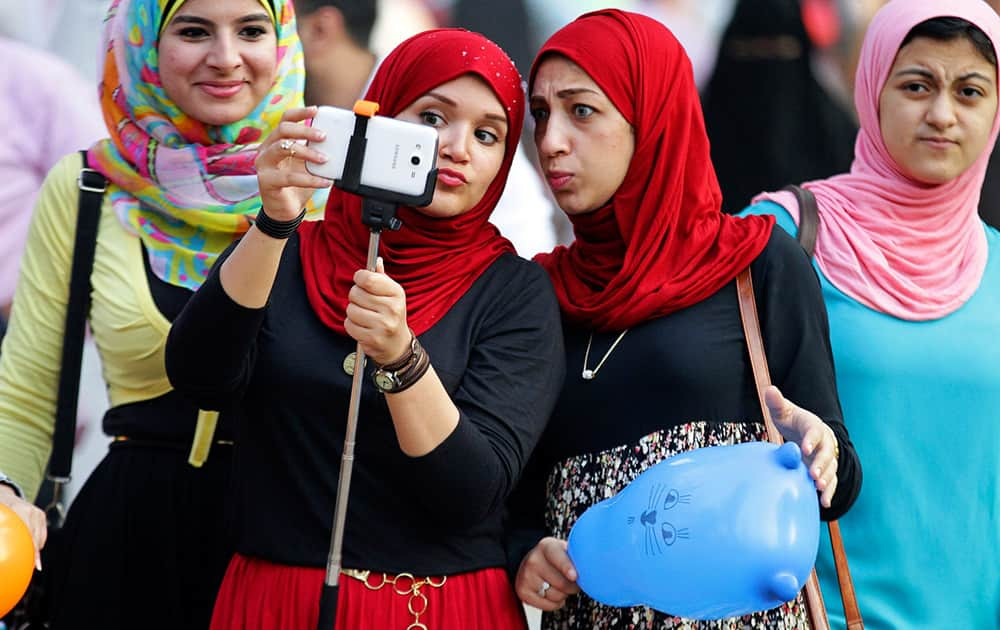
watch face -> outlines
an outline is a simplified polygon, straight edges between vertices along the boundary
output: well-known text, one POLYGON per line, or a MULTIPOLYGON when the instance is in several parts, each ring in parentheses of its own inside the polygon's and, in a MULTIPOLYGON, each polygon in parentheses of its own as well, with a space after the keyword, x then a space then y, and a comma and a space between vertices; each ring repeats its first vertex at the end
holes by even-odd
POLYGON ((391 391, 395 386, 395 382, 391 375, 380 371, 375 373, 374 378, 375 383, 378 388, 383 391, 391 391))

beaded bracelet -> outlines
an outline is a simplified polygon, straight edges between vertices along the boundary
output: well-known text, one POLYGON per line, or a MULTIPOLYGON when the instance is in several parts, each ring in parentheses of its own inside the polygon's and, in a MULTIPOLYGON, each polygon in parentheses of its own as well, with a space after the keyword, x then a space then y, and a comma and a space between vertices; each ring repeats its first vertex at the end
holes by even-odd
POLYGON ((305 207, 296 218, 288 221, 278 221, 271 218, 267 215, 262 207, 258 213, 255 220, 255 225, 260 232, 272 238, 282 240, 289 238, 298 228, 305 216, 306 212, 305 207))

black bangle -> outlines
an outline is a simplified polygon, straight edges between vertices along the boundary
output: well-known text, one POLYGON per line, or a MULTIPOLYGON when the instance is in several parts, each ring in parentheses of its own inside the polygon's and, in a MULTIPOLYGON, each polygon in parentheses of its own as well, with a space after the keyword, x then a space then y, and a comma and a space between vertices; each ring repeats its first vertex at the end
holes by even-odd
POLYGON ((289 221, 277 221, 271 218, 267 215, 262 207, 258 213, 255 220, 255 225, 259 231, 266 235, 275 239, 283 240, 288 238, 295 233, 305 216, 306 212, 305 207, 296 218, 289 221))
POLYGON ((0 470, 0 484, 12 488, 16 496, 23 499, 25 495, 24 494, 19 485, 15 483, 12 479, 8 477, 0 470))

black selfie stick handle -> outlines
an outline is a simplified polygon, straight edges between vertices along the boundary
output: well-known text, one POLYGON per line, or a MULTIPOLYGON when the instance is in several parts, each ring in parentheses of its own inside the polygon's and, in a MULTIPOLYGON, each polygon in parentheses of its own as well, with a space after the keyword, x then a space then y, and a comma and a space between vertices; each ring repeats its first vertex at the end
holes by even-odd
POLYGON ((335 630, 337 611, 337 607, 339 592, 339 586, 324 584, 322 590, 321 595, 318 630, 335 630))
POLYGON ((380 232, 386 230, 398 230, 402 224, 400 220, 396 216, 397 204, 366 197, 363 199, 362 212, 362 221, 372 232, 380 232))

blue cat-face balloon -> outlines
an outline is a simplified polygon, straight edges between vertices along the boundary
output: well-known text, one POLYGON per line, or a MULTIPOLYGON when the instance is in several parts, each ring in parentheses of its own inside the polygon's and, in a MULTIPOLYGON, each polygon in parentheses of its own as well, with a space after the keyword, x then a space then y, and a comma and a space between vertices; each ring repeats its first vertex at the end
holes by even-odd
POLYGON ((799 448, 792 442, 779 447, 770 443, 754 442, 731 446, 709 447, 675 455, 645 471, 618 494, 589 508, 572 527, 567 548, 578 572, 578 584, 591 598, 610 606, 646 605, 665 613, 695 619, 719 619, 770 609, 794 598, 805 583, 816 559, 819 537, 819 505, 815 486, 802 462, 799 448))

